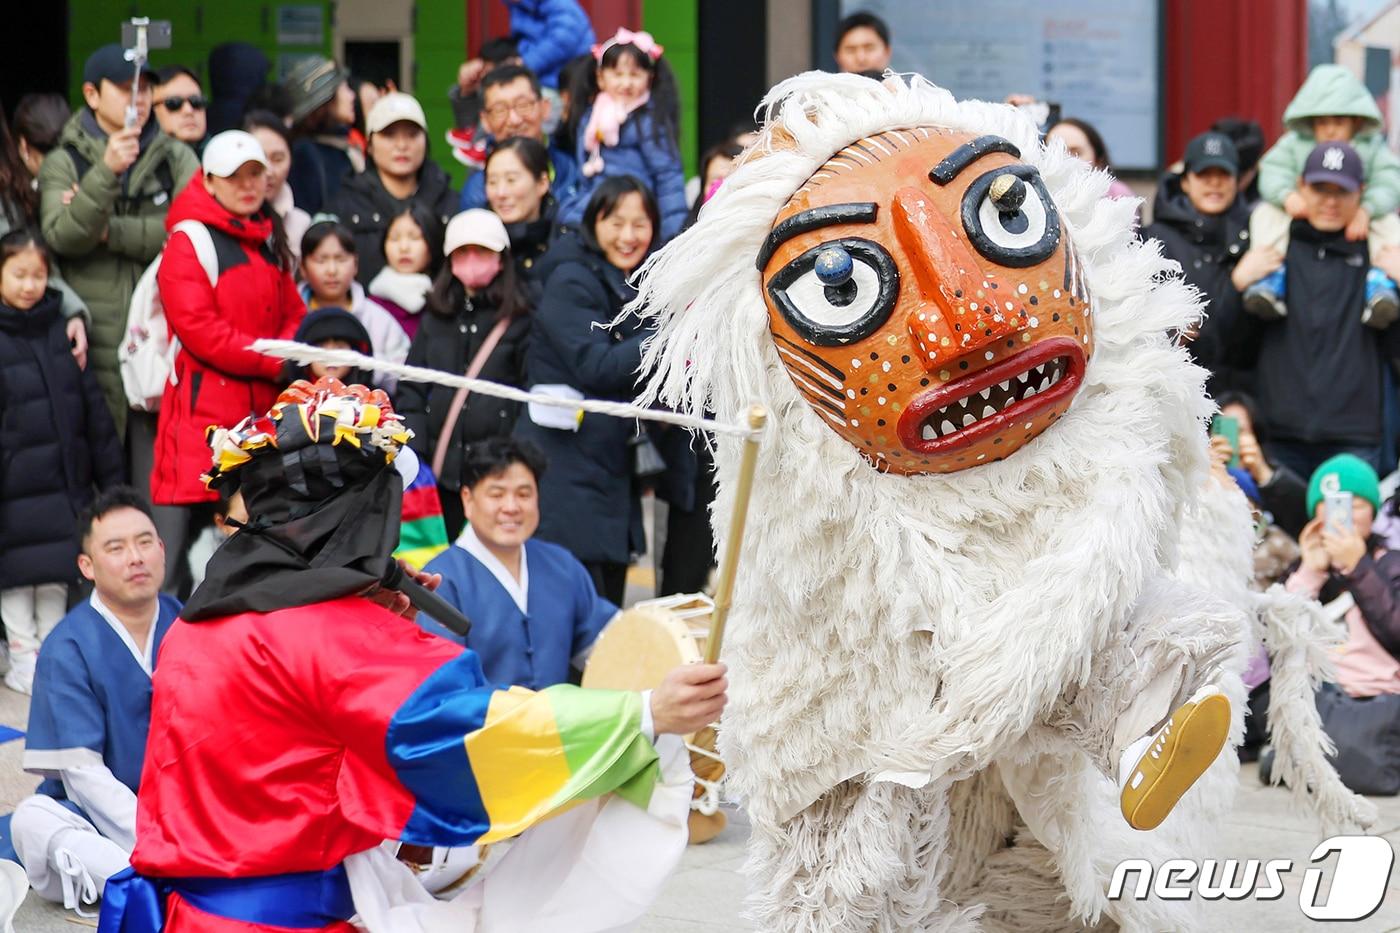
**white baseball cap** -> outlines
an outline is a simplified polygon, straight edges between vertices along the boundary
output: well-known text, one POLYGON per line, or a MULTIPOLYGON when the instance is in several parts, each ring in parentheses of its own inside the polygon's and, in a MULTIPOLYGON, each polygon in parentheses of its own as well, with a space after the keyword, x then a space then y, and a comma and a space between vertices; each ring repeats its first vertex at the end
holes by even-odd
POLYGON ((502 252, 509 247, 509 238, 504 224, 496 214, 489 210, 477 208, 459 213, 450 220, 446 229, 444 244, 444 254, 449 256, 458 248, 469 245, 477 245, 496 252, 502 252))
POLYGON ((391 92, 380 97, 371 109, 366 118, 366 133, 371 134, 382 131, 394 123, 404 121, 415 124, 426 131, 427 127, 425 115, 420 103, 411 95, 400 92, 391 92))
POLYGON ((241 130, 229 130, 213 136, 207 143, 202 156, 202 166, 204 174, 227 178, 234 174, 243 165, 249 162, 257 162, 267 167, 268 163, 263 149, 257 139, 249 133, 241 130))

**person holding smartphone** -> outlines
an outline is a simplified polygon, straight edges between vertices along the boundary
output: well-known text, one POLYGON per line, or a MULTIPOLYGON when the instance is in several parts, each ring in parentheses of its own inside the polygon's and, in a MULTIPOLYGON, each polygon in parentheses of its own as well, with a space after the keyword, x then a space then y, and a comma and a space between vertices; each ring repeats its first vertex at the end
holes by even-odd
POLYGON ((1381 501, 1375 469, 1355 455, 1340 454, 1324 462, 1310 477, 1306 505, 1314 517, 1300 535, 1301 559, 1285 583, 1289 592, 1317 599, 1326 615, 1345 624, 1345 640, 1334 653, 1335 682, 1322 684, 1316 696, 1324 727, 1337 746, 1337 769, 1344 782, 1359 793, 1400 793, 1400 751, 1400 701, 1400 607, 1400 552, 1391 552, 1371 529, 1381 501))
POLYGON ((1308 509, 1314 516, 1300 535, 1301 561, 1286 582, 1287 589, 1341 609, 1346 604, 1336 600, 1349 593, 1352 604, 1344 613, 1348 633, 1346 643, 1336 662, 1337 685, 1352 697, 1400 693, 1400 566, 1400 553, 1389 551, 1381 540, 1372 534, 1372 524, 1381 503, 1377 475, 1370 465, 1352 454, 1341 454, 1323 463, 1310 479, 1307 497, 1308 509), (1349 512, 1337 508, 1350 495, 1349 512))

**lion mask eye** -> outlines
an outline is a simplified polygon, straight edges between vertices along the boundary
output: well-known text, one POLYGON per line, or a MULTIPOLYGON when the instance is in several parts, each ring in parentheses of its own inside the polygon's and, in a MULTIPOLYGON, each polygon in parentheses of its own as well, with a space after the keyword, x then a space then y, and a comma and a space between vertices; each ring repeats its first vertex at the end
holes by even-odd
POLYGON ((791 261, 774 275, 768 285, 769 294, 779 311, 796 332, 809 342, 821 346, 838 346, 864 339, 884 325, 895 306, 899 291, 899 273, 895 262, 884 248, 873 241, 860 238, 843 238, 813 247, 791 261))
POLYGON ((1029 165, 1014 165, 989 171, 973 181, 964 194, 961 210, 961 218, 969 240, 982 256, 1001 265, 1018 268, 1039 264, 1055 252, 1060 236, 1060 224, 1056 208, 1036 170, 1029 165))

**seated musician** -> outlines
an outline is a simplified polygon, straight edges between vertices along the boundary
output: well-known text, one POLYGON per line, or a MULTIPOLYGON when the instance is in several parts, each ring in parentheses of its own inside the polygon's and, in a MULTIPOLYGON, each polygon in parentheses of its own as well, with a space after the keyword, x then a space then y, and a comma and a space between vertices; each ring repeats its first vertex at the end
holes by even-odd
MULTIPOLYGON (((454 544, 427 565, 426 572, 442 575, 438 594, 472 620, 471 634, 464 642, 479 655, 488 682, 540 689, 571 680, 571 667, 580 669, 596 637, 619 610, 597 594, 586 568, 563 547, 532 539, 540 521, 538 481, 545 467, 542 454, 532 444, 509 437, 495 437, 470 446, 464 454, 461 493, 467 525, 454 544)), ((462 642, 462 638, 420 614, 419 623, 430 632, 462 642)))

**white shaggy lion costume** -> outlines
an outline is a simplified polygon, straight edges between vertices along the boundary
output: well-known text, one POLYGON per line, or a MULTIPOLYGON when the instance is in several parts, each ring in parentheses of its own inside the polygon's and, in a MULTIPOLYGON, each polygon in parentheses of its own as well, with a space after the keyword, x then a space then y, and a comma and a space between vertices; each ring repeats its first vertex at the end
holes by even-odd
MULTIPOLYGON (((731 419, 755 401, 774 415, 760 456, 726 650, 733 685, 720 736, 732 783, 753 817, 751 914, 764 930, 1205 930, 1195 901, 1108 902, 1107 879, 1121 859, 1209 856, 1210 833, 1238 781, 1232 755, 1222 754, 1157 831, 1139 833, 1124 822, 1114 778, 1126 743, 1153 729, 1198 686, 1217 685, 1233 702, 1237 736, 1250 621, 1244 611, 1176 580, 1182 522, 1206 483, 1204 375, 1169 338, 1200 313, 1194 296, 1156 251, 1133 236, 1133 203, 1104 198, 1108 180, 1058 149, 1043 149, 1030 122, 1007 106, 958 101, 928 82, 810 73, 781 83, 769 94, 763 135, 693 226, 648 262, 635 310, 655 318, 658 332, 645 349, 646 399, 731 419), (987 404, 953 406, 941 386, 1011 366, 1052 334, 1060 356, 980 392, 987 404), (893 164, 894 193, 864 185, 862 171, 893 164), (809 209, 827 185, 845 185, 845 202, 809 209), (934 165, 915 158, 937 144, 952 152, 934 165), (826 225, 849 235, 818 243, 826 225), (965 186, 961 215, 946 205, 965 186)), ((1309 775, 1333 818, 1362 817, 1322 760, 1315 713, 1299 701, 1283 711, 1313 718, 1297 732, 1303 764, 1282 749, 1288 775, 1309 775)), ((726 535, 739 446, 719 443, 716 535, 726 535)), ((1239 496, 1194 519, 1207 524, 1244 506, 1239 496)), ((1311 644, 1305 622, 1295 626, 1297 644, 1311 644)), ((1310 672, 1288 668, 1305 690, 1310 672)))

